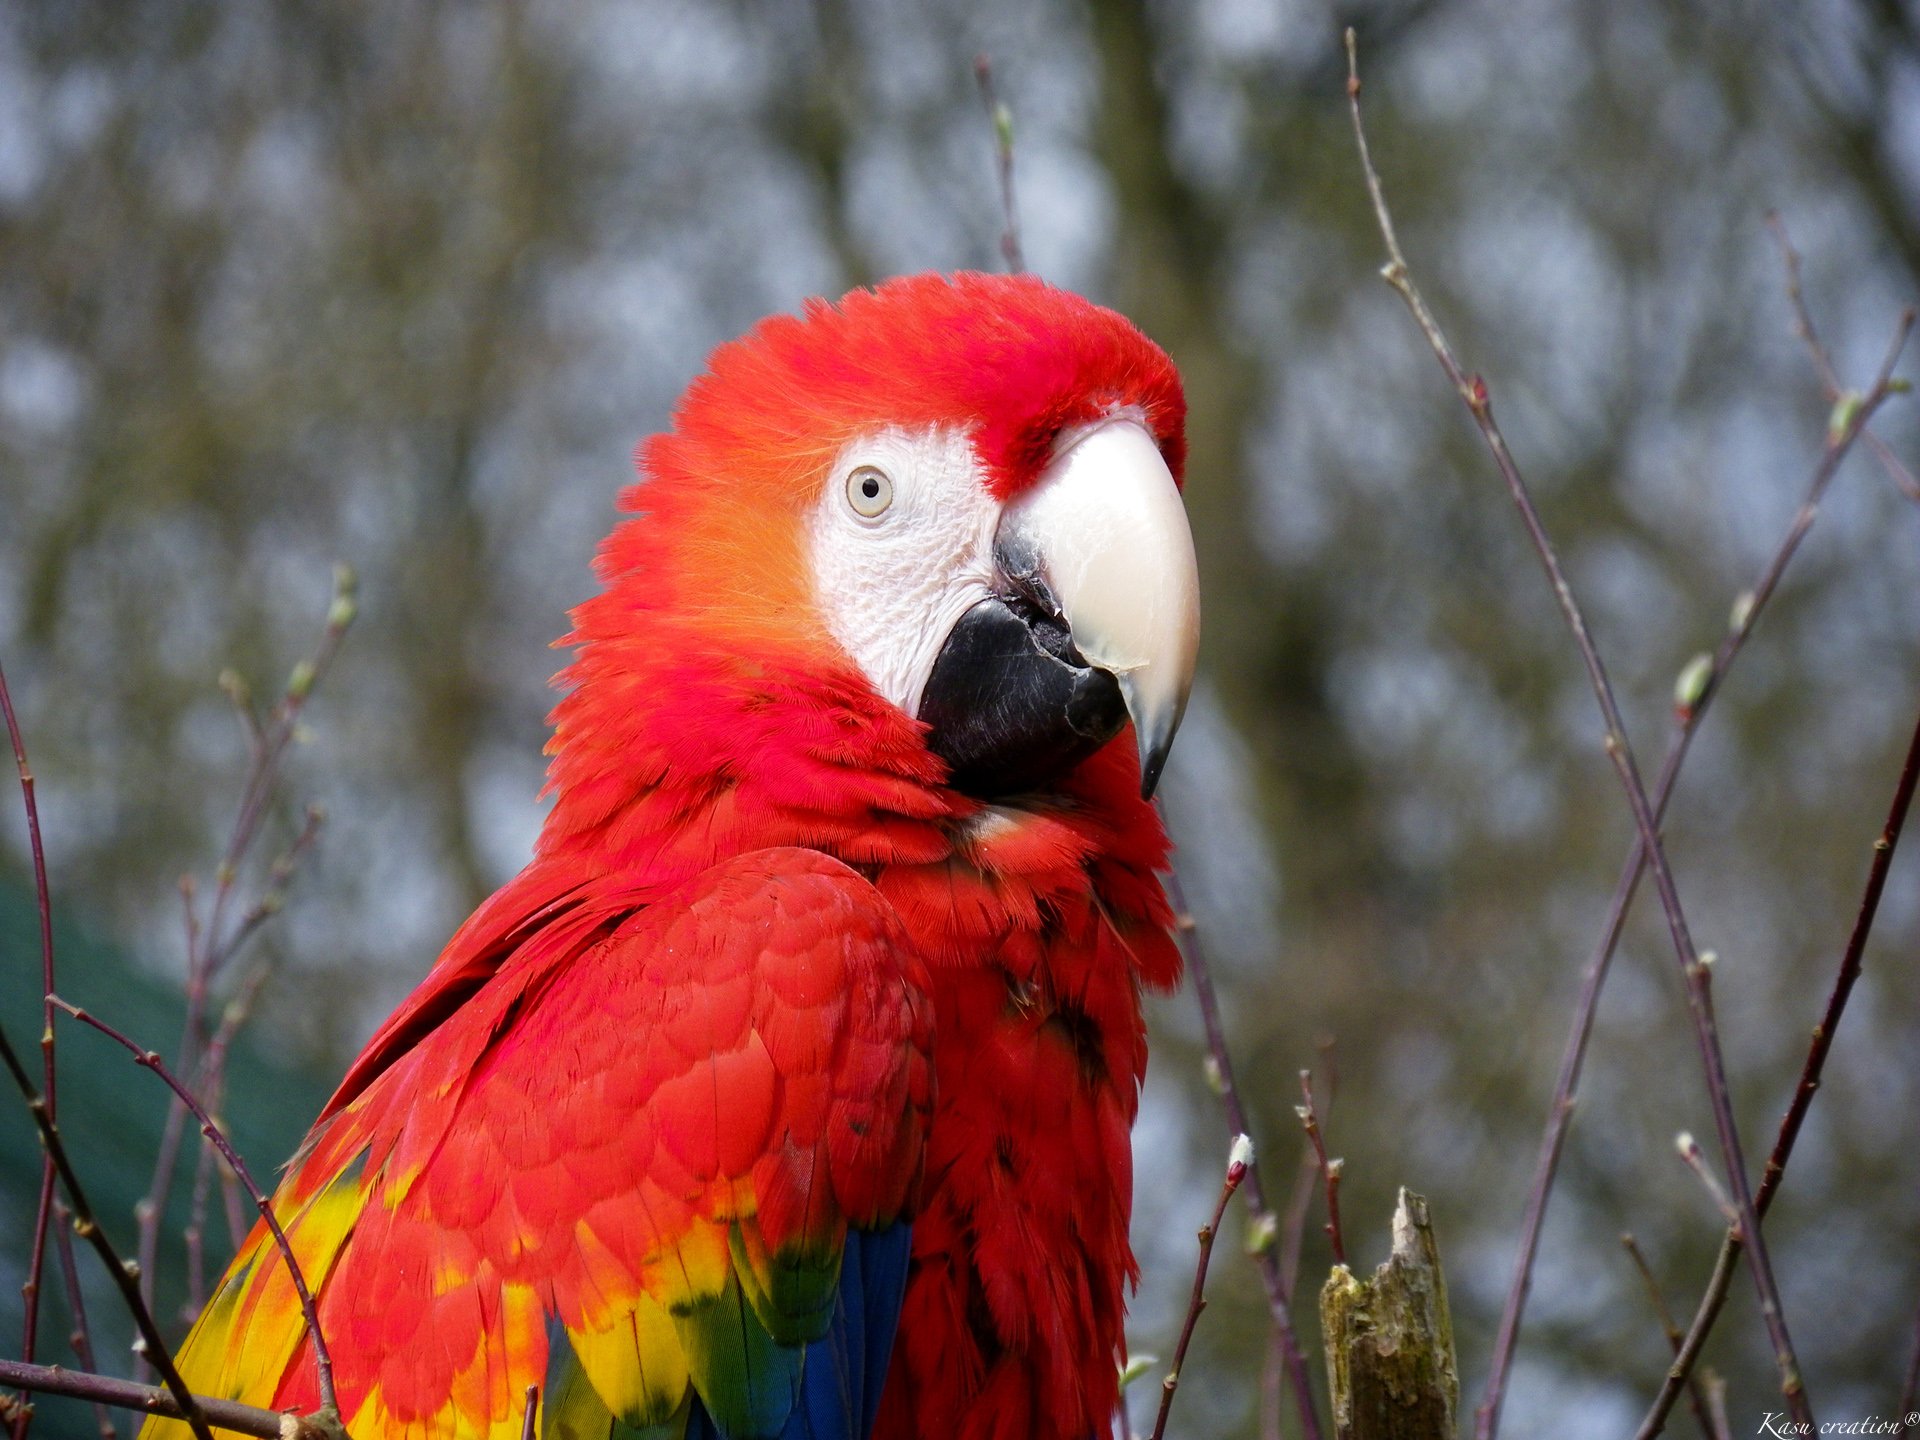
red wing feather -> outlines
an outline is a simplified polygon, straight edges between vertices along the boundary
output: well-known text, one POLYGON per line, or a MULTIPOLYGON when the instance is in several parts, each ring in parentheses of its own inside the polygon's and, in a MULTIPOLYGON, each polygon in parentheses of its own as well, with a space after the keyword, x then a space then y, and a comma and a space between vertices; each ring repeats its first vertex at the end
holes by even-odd
MULTIPOLYGON (((608 884, 580 889, 517 934, 484 974, 458 955, 435 972, 436 987, 375 1038, 382 1062, 345 1104, 322 1120, 275 1201, 318 1296, 347 1427, 357 1440, 517 1434, 524 1387, 540 1383, 559 1401, 643 1427, 681 1414, 694 1394, 726 1435, 777 1434, 798 1393, 801 1348, 827 1332, 847 1230, 881 1230, 906 1217, 917 1186, 931 1101, 930 1012, 922 963, 892 910, 855 871, 815 852, 781 848, 730 860, 645 908, 608 884), (462 1003, 440 1016, 438 1000, 458 990, 462 1003)), ((282 1262, 257 1236, 244 1250, 180 1356, 184 1374, 203 1390, 278 1408, 314 1406, 315 1382, 282 1262)))

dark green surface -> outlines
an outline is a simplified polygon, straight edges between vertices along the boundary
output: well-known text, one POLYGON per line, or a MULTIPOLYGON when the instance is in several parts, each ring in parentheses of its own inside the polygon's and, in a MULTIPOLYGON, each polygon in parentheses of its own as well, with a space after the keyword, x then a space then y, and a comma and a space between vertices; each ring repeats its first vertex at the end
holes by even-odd
MULTIPOLYGON (((108 1040, 71 1022, 61 1023, 58 1040, 61 1126, 71 1155, 110 1238, 125 1256, 135 1250, 133 1206, 148 1184, 167 1101, 165 1087, 108 1040)), ((55 914, 59 993, 164 1053, 177 1043, 184 1001, 178 989, 137 969, 127 957, 55 914)), ((271 1037, 258 1032, 244 1038, 230 1056, 227 1118, 240 1151, 264 1185, 293 1148, 328 1092, 329 1078, 283 1066, 264 1053, 271 1037)), ((21 1354, 21 1285, 30 1243, 41 1156, 26 1112, 9 1086, 0 1099, 0 1356, 21 1354)), ((0 876, 0 1021, 31 1069, 38 1066, 39 943, 34 904, 19 875, 0 876)), ((90 1250, 76 1245, 100 1366, 113 1374, 128 1374, 132 1326, 90 1250)), ((181 1235, 189 1214, 193 1147, 186 1145, 163 1234, 158 1311, 170 1336, 184 1330, 176 1319, 185 1292, 186 1262, 181 1235)), ((71 1324, 50 1245, 38 1356, 43 1362, 75 1364, 66 1339, 71 1324)), ((49 1399, 40 1406, 35 1436, 97 1437, 86 1406, 49 1399)), ((222 1266, 230 1246, 217 1198, 208 1221, 208 1270, 222 1266)), ((120 1417, 122 1434, 132 1431, 132 1417, 120 1417)))

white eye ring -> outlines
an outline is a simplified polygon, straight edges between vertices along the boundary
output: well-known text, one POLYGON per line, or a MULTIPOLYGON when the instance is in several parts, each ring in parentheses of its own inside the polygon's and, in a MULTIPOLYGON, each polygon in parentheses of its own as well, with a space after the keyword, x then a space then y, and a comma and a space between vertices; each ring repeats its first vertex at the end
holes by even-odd
POLYGON ((870 465, 861 465, 849 474, 846 484, 847 501, 856 514, 866 519, 876 519, 890 508, 895 495, 892 480, 882 471, 870 465))

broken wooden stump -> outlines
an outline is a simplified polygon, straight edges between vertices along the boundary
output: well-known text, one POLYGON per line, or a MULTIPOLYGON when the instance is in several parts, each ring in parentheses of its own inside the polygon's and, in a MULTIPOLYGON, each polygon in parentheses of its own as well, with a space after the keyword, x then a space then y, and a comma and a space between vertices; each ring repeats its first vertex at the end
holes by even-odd
POLYGON ((1321 1314, 1335 1428, 1339 1440, 1453 1440, 1458 1383, 1445 1281, 1425 1199, 1402 1187, 1393 1219, 1393 1252, 1368 1281, 1356 1278, 1346 1265, 1336 1265, 1321 1293, 1321 1314))

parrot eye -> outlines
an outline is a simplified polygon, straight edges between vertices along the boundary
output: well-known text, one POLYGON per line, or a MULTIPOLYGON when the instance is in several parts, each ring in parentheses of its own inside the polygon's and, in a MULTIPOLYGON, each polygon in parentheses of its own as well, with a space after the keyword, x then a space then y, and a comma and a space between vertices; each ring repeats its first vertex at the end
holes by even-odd
POLYGON ((847 481, 847 499, 853 510, 860 516, 867 519, 877 518, 891 506, 894 496, 893 483, 885 473, 873 466, 860 466, 851 472, 847 481))

